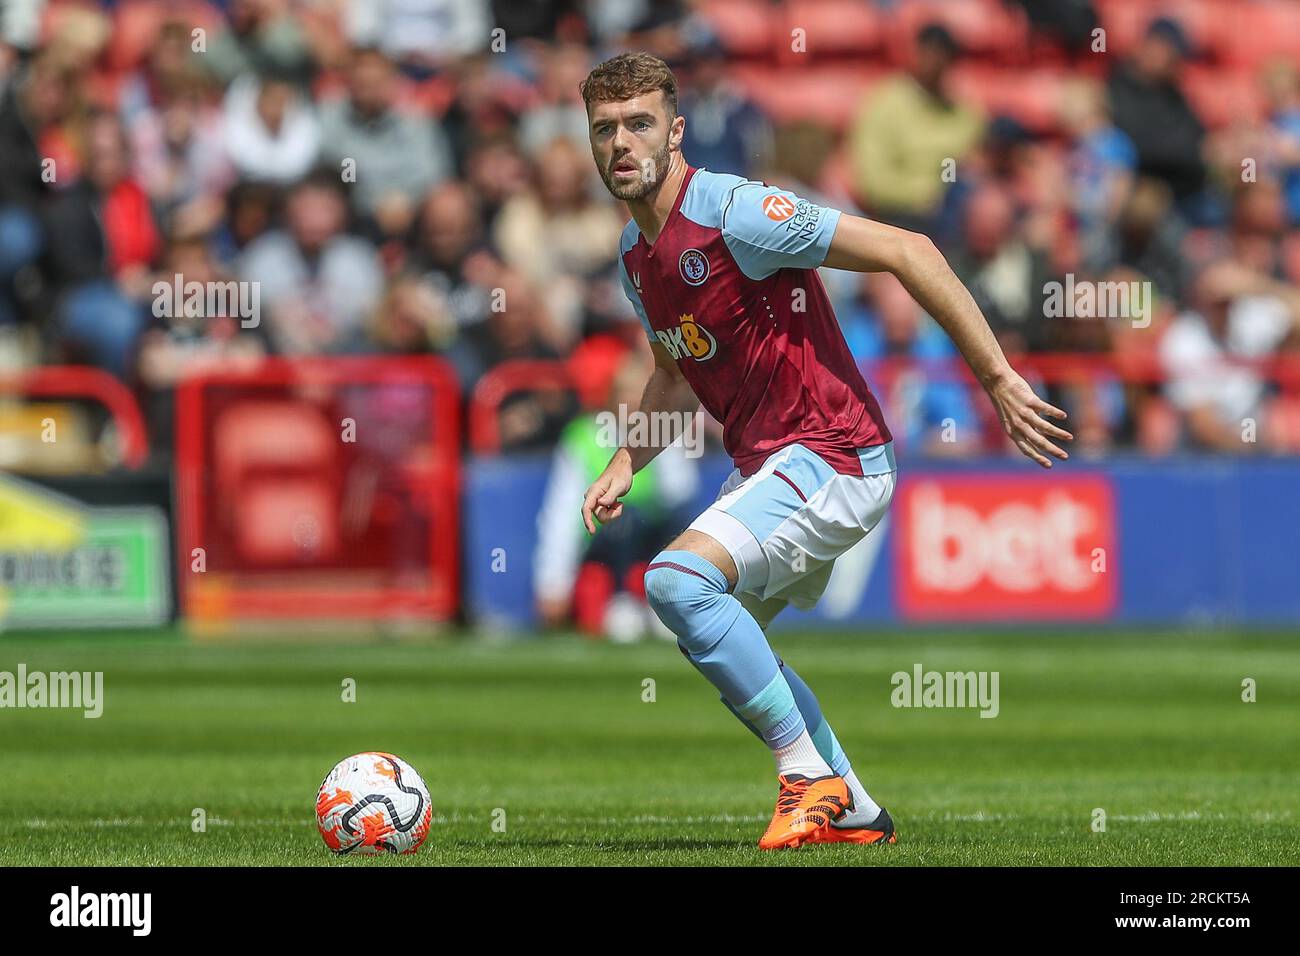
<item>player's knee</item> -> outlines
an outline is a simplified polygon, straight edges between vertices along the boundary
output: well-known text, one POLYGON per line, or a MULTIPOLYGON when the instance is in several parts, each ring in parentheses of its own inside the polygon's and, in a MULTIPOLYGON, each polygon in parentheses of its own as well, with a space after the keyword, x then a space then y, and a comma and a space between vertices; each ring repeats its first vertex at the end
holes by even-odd
POLYGON ((647 569, 644 579, 647 602, 659 617, 679 638, 679 644, 688 652, 698 651, 697 644, 709 631, 708 625, 717 601, 726 594, 726 580, 720 571, 704 560, 690 552, 665 551, 656 556, 647 569))
POLYGON ((673 561, 663 553, 651 562, 644 576, 644 583, 647 602, 666 623, 670 623, 665 618, 666 613, 675 616, 687 610, 707 593, 708 583, 688 568, 673 561))

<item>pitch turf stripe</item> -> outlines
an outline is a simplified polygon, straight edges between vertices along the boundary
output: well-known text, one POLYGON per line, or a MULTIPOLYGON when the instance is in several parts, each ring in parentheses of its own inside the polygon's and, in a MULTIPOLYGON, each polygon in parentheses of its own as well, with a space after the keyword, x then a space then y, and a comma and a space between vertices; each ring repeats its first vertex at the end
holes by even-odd
MULTIPOLYGON (((694 815, 635 814, 628 816, 574 816, 537 813, 512 817, 514 824, 572 826, 617 826, 633 824, 659 824, 673 826, 704 824, 754 824, 770 822, 771 813, 694 815)), ((78 828, 109 829, 143 828, 154 829, 183 823, 188 833, 190 817, 119 818, 34 817, 16 821, 25 829, 78 828)), ((1055 817, 1048 819, 1032 813, 963 813, 927 812, 907 815, 910 823, 1058 822, 1055 817)), ((1144 813, 1108 815, 1107 820, 1136 823, 1173 823, 1189 821, 1222 821, 1244 819, 1239 813, 1191 811, 1171 812, 1148 811, 1144 813)), ((300 828, 314 825, 314 814, 273 817, 229 818, 208 816, 208 827, 277 827, 300 828)), ((431 816, 431 825, 450 826, 481 823, 481 814, 457 812, 431 816)), ((1297 814, 1289 811, 1257 811, 1243 815, 1245 819, 1255 823, 1288 823, 1297 819, 1297 814)))
POLYGON ((793 481, 787 476, 779 470, 774 470, 773 474, 786 482, 795 492, 801 500, 806 503, 807 498, 793 481))

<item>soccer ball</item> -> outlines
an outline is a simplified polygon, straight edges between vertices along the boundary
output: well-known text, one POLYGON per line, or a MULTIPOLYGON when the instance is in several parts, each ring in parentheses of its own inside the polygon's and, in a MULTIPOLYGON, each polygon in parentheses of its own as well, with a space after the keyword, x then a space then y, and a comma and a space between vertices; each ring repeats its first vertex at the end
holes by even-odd
POLYGON ((365 752, 348 757, 337 764, 326 777, 319 790, 316 804, 318 828, 327 846, 337 854, 415 853, 423 842, 431 825, 432 809, 427 785, 413 767, 394 755, 380 752, 365 752))

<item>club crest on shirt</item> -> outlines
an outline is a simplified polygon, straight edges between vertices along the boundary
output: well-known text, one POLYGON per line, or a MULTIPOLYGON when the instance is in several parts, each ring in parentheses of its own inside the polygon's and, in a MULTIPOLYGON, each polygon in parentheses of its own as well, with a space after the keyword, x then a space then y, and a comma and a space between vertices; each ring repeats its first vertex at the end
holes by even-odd
POLYGON ((707 280, 710 271, 707 257, 699 249, 691 248, 684 251, 679 259, 679 271, 684 281, 693 286, 699 286, 707 280))
POLYGON ((674 360, 689 357, 701 362, 710 359, 717 353, 717 343, 715 337, 703 326, 696 322, 692 312, 679 316, 679 326, 666 330, 656 330, 655 335, 674 360))

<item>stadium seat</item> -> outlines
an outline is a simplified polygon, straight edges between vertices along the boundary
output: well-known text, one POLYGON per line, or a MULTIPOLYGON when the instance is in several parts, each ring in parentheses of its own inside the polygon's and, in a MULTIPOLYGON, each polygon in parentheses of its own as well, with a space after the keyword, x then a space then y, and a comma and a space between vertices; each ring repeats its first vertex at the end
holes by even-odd
POLYGON ((1015 62, 1027 43, 1029 32, 1027 19, 1019 9, 1005 5, 998 0, 916 0, 900 7, 891 21, 892 35, 890 51, 901 64, 910 61, 917 32, 928 23, 941 23, 952 33, 967 54, 979 57, 995 58, 1007 62, 1015 62))
POLYGON ((1221 34, 1223 38, 1223 53, 1233 63, 1249 69, 1275 59, 1288 59, 1293 62, 1300 62, 1300 6, 1293 2, 1257 2, 1247 5, 1236 4, 1222 11, 1221 34))
POLYGON ((1135 3, 1130 0, 1098 0, 1097 8, 1107 35, 1107 53, 1126 55, 1141 39, 1151 21, 1160 16, 1170 16, 1179 22, 1187 33, 1200 60, 1253 68, 1270 59, 1279 57, 1300 58, 1300 6, 1287 0, 1185 0, 1176 2, 1135 3))
POLYGON ((1233 122, 1255 122, 1263 117, 1265 110, 1264 97, 1256 76, 1250 71, 1216 68, 1193 64, 1186 69, 1183 86, 1185 94, 1193 108, 1208 127, 1218 128, 1233 122))
POLYGON ((736 68, 733 75, 737 81, 777 123, 803 120, 821 123, 840 130, 847 127, 860 108, 866 91, 891 71, 881 69, 865 69, 853 66, 779 70, 759 67, 736 68))
POLYGON ((221 16, 207 4, 196 0, 179 3, 170 3, 159 0, 128 0, 118 6, 113 16, 113 30, 106 53, 107 65, 114 70, 132 70, 144 60, 154 43, 163 24, 170 19, 182 19, 192 27, 200 27, 206 30, 209 41, 221 26, 221 16))
POLYGON ((958 65, 953 72, 954 95, 977 102, 989 115, 1006 115, 1015 118, 1027 128, 1037 132, 1049 132, 1057 129, 1064 77, 1061 73, 1045 70, 1026 71, 978 64, 958 65))
POLYGON ((738 57, 762 57, 773 53, 775 40, 773 28, 779 21, 772 16, 773 8, 762 0, 708 0, 700 7, 699 14, 716 33, 729 54, 738 57))
POLYGON ((338 447, 338 436, 314 406, 294 402, 244 401, 220 413, 213 428, 214 442, 215 476, 224 488, 234 488, 246 473, 253 468, 325 470, 334 462, 338 447))
POLYGON ((869 57, 881 54, 886 38, 886 30, 880 14, 869 5, 856 0, 796 0, 784 8, 785 16, 784 29, 776 40, 781 62, 791 65, 806 65, 817 62, 826 57, 869 57), (796 29, 803 30, 805 53, 796 52, 792 47, 796 29))
POLYGON ((246 483, 234 499, 236 543, 242 561, 254 564, 277 564, 307 561, 314 565, 329 561, 338 555, 341 537, 339 526, 339 503, 336 491, 322 475, 305 475, 297 477, 277 476, 256 477, 246 483))
POLYGON ((223 499, 232 504, 228 517, 242 561, 253 563, 284 563, 310 558, 315 563, 336 555, 340 539, 339 516, 338 436, 317 407, 298 402, 252 400, 239 403, 219 414, 214 425, 214 471, 223 499))

